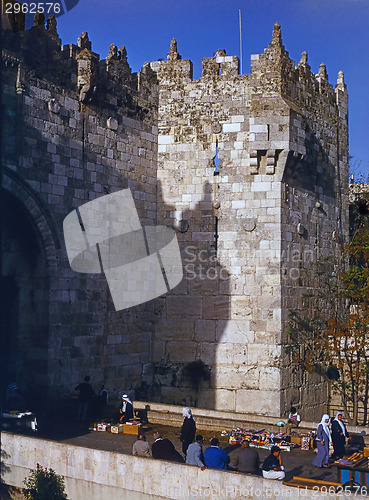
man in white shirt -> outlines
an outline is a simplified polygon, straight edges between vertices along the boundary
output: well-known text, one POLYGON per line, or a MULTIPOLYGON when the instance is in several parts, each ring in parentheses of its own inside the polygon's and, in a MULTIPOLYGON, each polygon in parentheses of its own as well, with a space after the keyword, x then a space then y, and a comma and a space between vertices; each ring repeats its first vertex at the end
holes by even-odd
POLYGON ((290 434, 292 428, 297 428, 299 425, 301 421, 301 417, 300 416, 297 412, 296 408, 292 406, 290 409, 290 412, 288 418, 288 422, 287 422, 285 430, 287 434, 290 434))

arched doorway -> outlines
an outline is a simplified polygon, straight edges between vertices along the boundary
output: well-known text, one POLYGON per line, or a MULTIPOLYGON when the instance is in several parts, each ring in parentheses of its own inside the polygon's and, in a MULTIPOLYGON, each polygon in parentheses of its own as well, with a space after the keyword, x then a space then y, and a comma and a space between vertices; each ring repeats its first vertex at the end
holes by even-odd
POLYGON ((18 198, 3 188, 1 194, 1 284, 2 296, 0 305, 2 318, 0 360, 0 374, 2 397, 8 384, 14 382, 18 385, 25 397, 27 403, 31 406, 38 406, 38 401, 45 397, 45 393, 47 386, 47 376, 49 305, 49 275, 46 255, 40 232, 24 205, 18 198))

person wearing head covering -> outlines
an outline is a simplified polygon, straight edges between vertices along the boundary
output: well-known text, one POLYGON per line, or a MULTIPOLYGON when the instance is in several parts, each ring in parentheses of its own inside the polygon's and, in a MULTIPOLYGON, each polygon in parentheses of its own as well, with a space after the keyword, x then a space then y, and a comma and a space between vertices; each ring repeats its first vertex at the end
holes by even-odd
POLYGON ((332 423, 332 439, 334 451, 332 458, 339 459, 343 457, 345 453, 345 445, 346 437, 350 439, 349 435, 346 429, 346 427, 342 420, 342 413, 338 412, 335 418, 332 423))
POLYGON ((328 414, 324 414, 317 428, 317 447, 318 451, 316 457, 313 459, 312 464, 318 467, 324 467, 328 468, 329 450, 329 445, 332 441, 331 434, 329 429, 329 425, 330 418, 328 414))
POLYGON ((120 415, 119 422, 124 423, 128 421, 134 417, 133 405, 131 400, 130 399, 127 394, 123 394, 122 397, 122 401, 120 409, 120 415))
POLYGON ((180 437, 182 444, 182 450, 185 456, 186 456, 188 446, 194 441, 196 433, 196 424, 191 412, 191 408, 185 407, 182 411, 184 419, 181 430, 181 437, 180 437))

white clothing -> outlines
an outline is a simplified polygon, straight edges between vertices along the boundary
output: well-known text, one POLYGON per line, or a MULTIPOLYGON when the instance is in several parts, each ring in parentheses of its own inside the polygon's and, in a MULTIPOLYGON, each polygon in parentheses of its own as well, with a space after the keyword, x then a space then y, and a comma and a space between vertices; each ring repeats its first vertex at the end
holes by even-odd
POLYGON ((266 479, 272 479, 283 480, 285 477, 285 473, 283 470, 277 471, 272 470, 270 471, 266 471, 262 470, 263 477, 266 479))

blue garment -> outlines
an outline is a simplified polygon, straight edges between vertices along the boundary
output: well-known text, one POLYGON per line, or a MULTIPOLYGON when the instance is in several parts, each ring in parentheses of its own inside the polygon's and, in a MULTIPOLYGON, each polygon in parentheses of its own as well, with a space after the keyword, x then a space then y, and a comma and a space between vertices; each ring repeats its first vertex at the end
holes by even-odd
POLYGON ((317 439, 316 438, 318 452, 315 458, 313 460, 311 464, 321 468, 324 464, 328 464, 329 454, 329 441, 330 443, 329 437, 324 430, 323 425, 319 424, 318 426, 317 439), (322 446, 321 441, 325 441, 322 446))
POLYGON ((228 463, 230 462, 230 458, 226 452, 222 449, 216 446, 211 446, 205 450, 204 457, 206 467, 210 468, 226 470, 228 469, 228 463))

